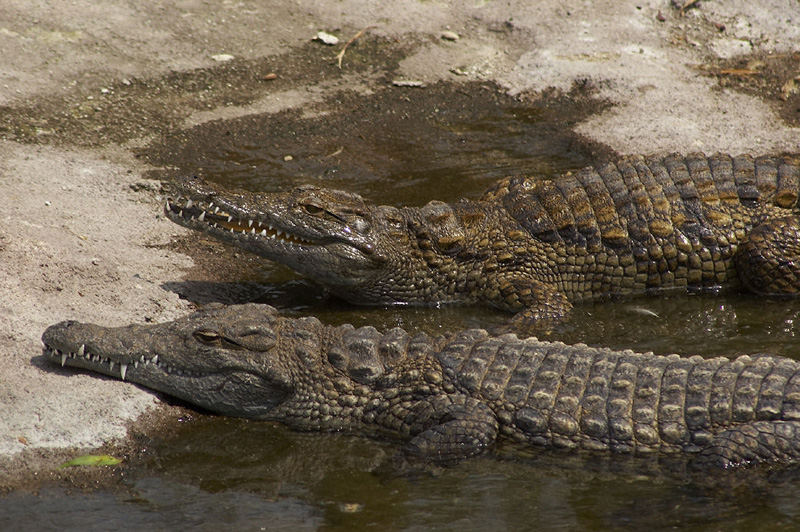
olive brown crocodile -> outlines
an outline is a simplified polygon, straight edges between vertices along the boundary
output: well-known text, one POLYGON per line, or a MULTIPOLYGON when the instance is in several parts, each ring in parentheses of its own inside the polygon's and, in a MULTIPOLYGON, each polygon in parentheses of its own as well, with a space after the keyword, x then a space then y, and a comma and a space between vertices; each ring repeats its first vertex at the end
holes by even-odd
POLYGON ((454 460, 481 453, 501 437, 529 445, 627 453, 688 453, 695 464, 727 467, 758 462, 791 462, 800 459, 800 361, 767 355, 715 358, 664 356, 523 339, 511 334, 492 336, 481 330, 466 330, 447 336, 411 335, 398 327, 382 334, 372 327, 326 326, 314 318, 293 319, 282 317, 270 306, 252 304, 227 307, 213 306, 172 322, 111 328, 69 321, 50 326, 43 334, 44 354, 58 364, 74 366, 132 381, 224 415, 279 421, 300 430, 340 431, 404 441, 405 452, 431 460, 454 460))
POLYGON ((449 205, 435 200, 422 207, 375 206, 353 193, 303 186, 282 194, 226 193, 193 179, 183 184, 185 197, 166 202, 168 218, 279 262, 315 280, 348 301, 367 304, 481 302, 516 313, 516 322, 559 319, 568 313, 574 302, 613 295, 638 294, 670 289, 701 290, 736 285, 761 294, 796 295, 800 289, 800 228, 797 203, 800 192, 800 166, 790 157, 761 157, 693 154, 656 157, 635 156, 551 179, 512 177, 501 180, 476 201, 462 200, 449 205))

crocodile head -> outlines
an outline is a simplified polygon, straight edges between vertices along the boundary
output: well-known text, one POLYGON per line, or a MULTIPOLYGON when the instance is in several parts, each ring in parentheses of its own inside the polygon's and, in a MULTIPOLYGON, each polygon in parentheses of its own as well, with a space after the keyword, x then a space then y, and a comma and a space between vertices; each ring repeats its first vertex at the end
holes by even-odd
POLYGON ((329 288, 332 292, 354 303, 386 304, 409 301, 408 292, 414 291, 413 280, 408 280, 406 288, 393 277, 401 270, 421 270, 426 265, 408 253, 410 236, 403 212, 397 208, 370 204, 357 194, 309 186, 300 186, 289 192, 266 194, 224 192, 195 178, 182 183, 182 196, 166 202, 165 213, 168 218, 191 229, 200 230, 216 238, 283 264, 329 288), (415 260, 421 262, 412 269, 410 263, 415 260))
MULTIPOLYGON (((321 365, 299 360, 297 354, 302 344, 315 343, 321 324, 314 318, 293 320, 279 317, 273 307, 251 304, 238 306, 208 308, 171 322, 111 328, 67 320, 49 327, 43 334, 43 353, 54 362, 87 369, 140 384, 220 414, 249 418, 282 420, 280 411, 290 405, 309 379, 322 379, 321 365)), ((311 348, 302 350, 308 357, 318 356, 319 350, 311 348)))

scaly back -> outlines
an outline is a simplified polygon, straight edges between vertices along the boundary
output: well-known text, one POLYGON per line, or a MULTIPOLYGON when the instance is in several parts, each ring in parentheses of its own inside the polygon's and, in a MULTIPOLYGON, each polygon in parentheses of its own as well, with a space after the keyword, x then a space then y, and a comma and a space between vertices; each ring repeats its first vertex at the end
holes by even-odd
POLYGON ((559 289, 571 299, 579 299, 601 293, 629 292, 658 287, 679 286, 717 286, 730 281, 733 268, 731 259, 752 228, 766 220, 797 214, 800 191, 800 167, 788 157, 762 157, 691 154, 687 156, 674 155, 658 158, 636 156, 547 180, 516 177, 503 180, 485 194, 484 201, 497 203, 533 238, 542 243, 543 255, 549 254, 561 277, 559 289))

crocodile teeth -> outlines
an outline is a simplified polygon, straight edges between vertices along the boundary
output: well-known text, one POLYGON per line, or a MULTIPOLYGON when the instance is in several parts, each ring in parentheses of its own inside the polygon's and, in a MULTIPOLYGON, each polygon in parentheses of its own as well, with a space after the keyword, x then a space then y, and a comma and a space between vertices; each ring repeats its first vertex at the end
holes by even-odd
POLYGON ((227 219, 228 224, 229 223, 232 222, 233 218, 230 214, 227 219))
POLYGON ((217 214, 220 210, 221 209, 217 206, 215 206, 214 210, 214 214, 217 214))
POLYGON ((156 364, 158 363, 158 354, 154 355, 152 359, 151 358, 151 363, 156 364))
POLYGON ((194 204, 194 202, 190 199, 188 199, 186 203, 185 208, 187 209, 191 208, 194 204))
POLYGON ((262 235, 260 236, 267 236, 267 232, 266 230, 262 230, 260 234, 262 235))
POLYGON ((83 357, 85 354, 85 344, 81 344, 81 345, 77 352, 77 355, 83 357))
POLYGON ((251 219, 249 220, 248 221, 248 227, 252 227, 253 223, 253 220, 251 219))
POLYGON ((206 214, 203 210, 197 219, 199 221, 204 221, 205 215, 206 214))
POLYGON ((61 366, 64 367, 67 359, 67 355, 66 353, 62 353, 61 356, 61 366))
POLYGON ((111 360, 109 362, 109 371, 113 371, 114 366, 114 362, 115 361, 111 360))
POLYGON ((128 365, 123 363, 120 364, 120 368, 121 380, 123 380, 124 382, 126 374, 128 365))

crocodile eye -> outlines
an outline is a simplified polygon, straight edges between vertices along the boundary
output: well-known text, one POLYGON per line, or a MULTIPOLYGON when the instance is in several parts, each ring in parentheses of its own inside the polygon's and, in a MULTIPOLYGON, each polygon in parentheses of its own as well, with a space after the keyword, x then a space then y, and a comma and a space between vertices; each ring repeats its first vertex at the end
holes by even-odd
POLYGON ((321 208, 311 204, 304 204, 303 207, 304 209, 308 214, 315 215, 322 213, 325 210, 321 208))
POLYGON ((198 330, 193 333, 193 336, 199 341, 206 344, 212 344, 220 342, 220 335, 213 331, 205 330, 198 330))

